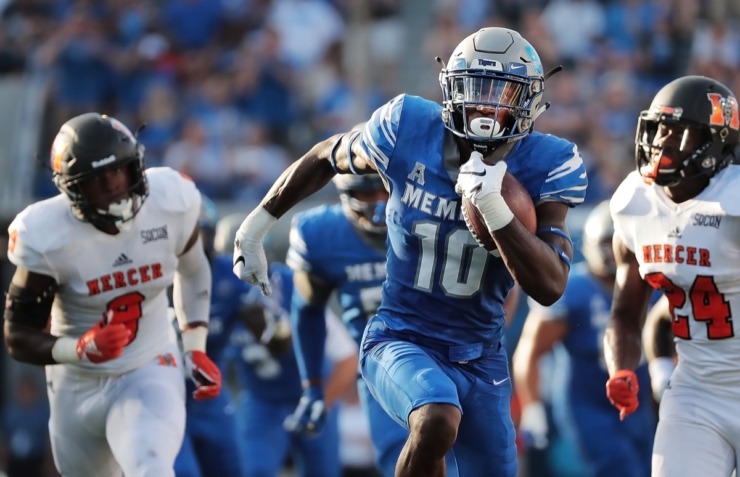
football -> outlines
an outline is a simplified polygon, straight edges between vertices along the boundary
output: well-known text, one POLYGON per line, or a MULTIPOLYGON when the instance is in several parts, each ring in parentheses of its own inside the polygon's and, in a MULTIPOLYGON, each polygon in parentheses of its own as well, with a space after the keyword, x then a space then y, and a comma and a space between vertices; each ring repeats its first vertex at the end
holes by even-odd
MULTIPOLYGON (((525 187, 510 173, 506 172, 502 184, 502 196, 514 215, 530 232, 535 233, 537 223, 535 207, 525 187)), ((496 250, 497 246, 480 212, 470 200, 463 197, 461 204, 463 215, 467 226, 473 236, 481 246, 490 251, 496 250)))

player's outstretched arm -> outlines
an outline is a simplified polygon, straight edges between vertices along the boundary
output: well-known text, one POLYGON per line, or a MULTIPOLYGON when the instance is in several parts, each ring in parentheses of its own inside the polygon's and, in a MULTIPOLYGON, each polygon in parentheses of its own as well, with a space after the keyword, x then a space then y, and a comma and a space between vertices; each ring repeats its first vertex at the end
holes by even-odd
POLYGON ((624 419, 638 408, 639 404, 637 396, 639 386, 634 370, 638 366, 642 352, 642 330, 652 290, 639 274, 639 265, 635 256, 615 234, 614 239, 614 251, 617 269, 610 320, 604 335, 604 350, 605 360, 610 377, 606 384, 607 396, 620 413, 620 419, 624 419))
POLYGON ((300 201, 324 187, 336 173, 350 173, 350 160, 355 170, 360 172, 373 170, 369 160, 366 160, 364 153, 357 145, 358 141, 350 142, 354 136, 347 134, 337 134, 315 145, 302 157, 282 173, 259 204, 245 219, 236 233, 234 255, 234 273, 241 279, 251 284, 259 286, 264 295, 269 295, 271 291, 267 270, 267 262, 263 244, 264 238, 275 222, 300 201))
POLYGON ((210 309, 211 283, 211 269, 202 244, 199 226, 196 224, 183 254, 179 257, 173 285, 173 303, 181 333, 183 348, 183 356, 187 372, 196 387, 193 395, 196 400, 215 398, 220 392, 222 380, 220 370, 206 354, 206 346, 210 309))

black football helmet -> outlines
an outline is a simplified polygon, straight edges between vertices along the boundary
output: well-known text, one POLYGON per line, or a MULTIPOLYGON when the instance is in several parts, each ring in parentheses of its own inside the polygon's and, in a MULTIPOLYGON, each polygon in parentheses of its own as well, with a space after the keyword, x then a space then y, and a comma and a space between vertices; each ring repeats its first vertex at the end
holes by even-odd
POLYGON ((333 182, 339 193, 340 199, 344 207, 345 212, 355 227, 372 234, 382 235, 386 234, 385 210, 388 200, 367 201, 361 200, 354 196, 355 191, 386 190, 381 177, 375 173, 362 175, 344 174, 334 175, 333 182))
POLYGON ((493 160, 501 159, 508 153, 515 142, 532 132, 535 120, 546 108, 543 98, 545 76, 540 58, 533 46, 516 31, 504 28, 495 27, 482 29, 466 38, 456 47, 447 64, 440 72, 439 79, 443 92, 443 119, 447 128, 457 136, 465 139, 471 148, 486 156, 499 149, 493 160), (489 112, 489 116, 468 120, 469 113, 477 108, 489 112))
POLYGON ((670 82, 657 93, 648 109, 640 114, 635 141, 636 167, 646 182, 664 186, 672 186, 684 179, 702 176, 712 177, 734 159, 734 152, 740 138, 740 119, 737 100, 733 93, 722 83, 704 76, 685 76, 670 82), (661 125, 672 128, 681 135, 680 142, 676 139, 671 146, 654 145, 654 140, 661 125), (699 144, 692 147, 687 144, 699 144))
POLYGON ((68 197, 76 216, 95 225, 114 225, 122 231, 130 225, 129 221, 137 214, 148 195, 148 187, 143 164, 144 148, 125 125, 114 118, 96 113, 85 113, 69 120, 62 125, 52 144, 50 159, 54 185, 68 197), (129 198, 110 205, 106 210, 102 210, 93 205, 90 199, 84 196, 79 184, 113 167, 127 167, 129 175, 129 198))
POLYGON ((589 213, 584 224, 581 250, 588 266, 592 273, 598 276, 605 277, 613 277, 616 273, 616 263, 612 246, 612 240, 614 232, 613 221, 610 212, 609 200, 605 200, 595 206, 589 213))

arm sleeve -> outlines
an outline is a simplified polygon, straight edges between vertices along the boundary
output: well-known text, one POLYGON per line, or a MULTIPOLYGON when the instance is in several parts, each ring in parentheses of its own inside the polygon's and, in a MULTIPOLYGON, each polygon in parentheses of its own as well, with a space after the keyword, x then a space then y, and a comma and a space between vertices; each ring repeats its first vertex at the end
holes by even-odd
POLYGON ((209 322, 211 287, 211 269, 201 240, 199 237, 195 244, 184 254, 180 256, 174 279, 173 290, 173 303, 180 328, 184 330, 190 324, 196 322, 209 322))
POLYGON ((325 317, 325 305, 309 305, 297 290, 292 292, 291 317, 293 329, 293 344, 298 367, 302 381, 306 382, 321 378, 323 374, 323 362, 327 332, 325 317))

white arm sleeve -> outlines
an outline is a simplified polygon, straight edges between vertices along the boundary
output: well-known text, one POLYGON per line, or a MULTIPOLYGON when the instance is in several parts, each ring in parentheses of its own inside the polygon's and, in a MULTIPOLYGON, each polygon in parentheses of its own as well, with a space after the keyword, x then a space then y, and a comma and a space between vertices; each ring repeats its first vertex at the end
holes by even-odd
POLYGON ((185 330, 188 324, 198 322, 209 322, 211 287, 211 271, 210 266, 200 237, 184 255, 180 256, 174 279, 173 290, 173 304, 180 329, 185 330))
POLYGON ((325 345, 326 355, 334 364, 359 353, 358 347, 354 340, 349 333, 344 325, 336 315, 328 307, 326 311, 327 336, 325 345))

